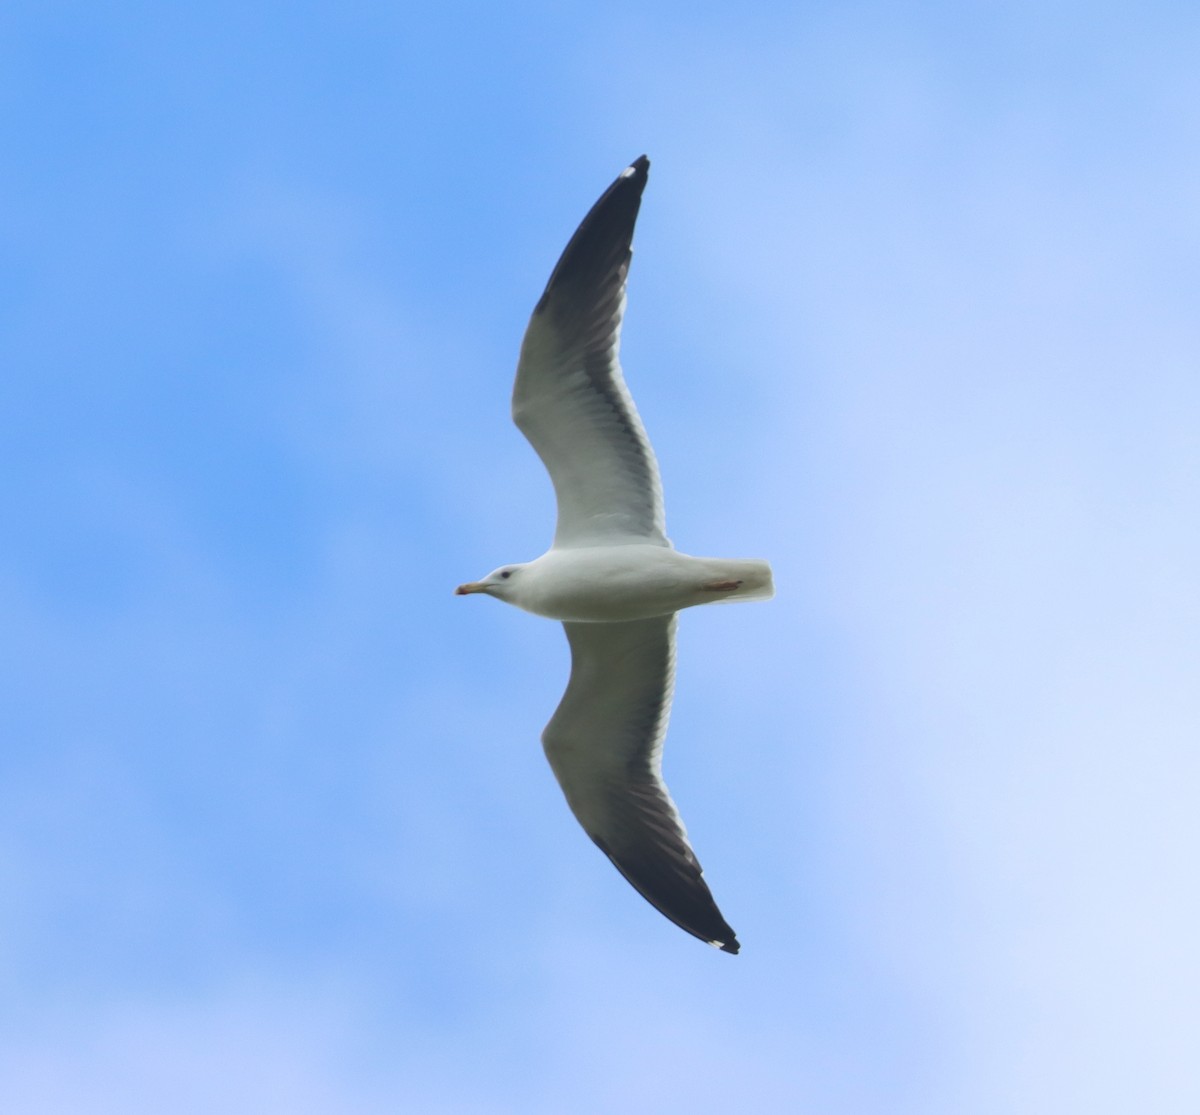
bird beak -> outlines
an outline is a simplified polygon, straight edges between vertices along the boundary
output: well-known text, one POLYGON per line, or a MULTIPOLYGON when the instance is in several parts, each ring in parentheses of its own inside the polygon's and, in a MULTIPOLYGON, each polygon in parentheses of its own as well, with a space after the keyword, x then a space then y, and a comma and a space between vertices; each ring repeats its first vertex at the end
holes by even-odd
POLYGON ((458 586, 455 590, 455 595, 463 595, 486 592, 486 586, 479 582, 470 582, 458 586))

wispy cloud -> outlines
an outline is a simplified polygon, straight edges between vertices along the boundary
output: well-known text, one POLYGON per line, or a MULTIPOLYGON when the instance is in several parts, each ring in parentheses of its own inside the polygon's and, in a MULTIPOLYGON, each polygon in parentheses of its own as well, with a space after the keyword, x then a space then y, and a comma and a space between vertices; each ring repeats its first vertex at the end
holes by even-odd
MULTIPOLYGON (((0 867, 16 913, 5 922, 3 1100, 7 1111, 608 1111, 634 1094, 658 1106, 838 1111, 1192 1110, 1200 1087, 1187 1044, 1199 991, 1188 958, 1200 918, 1186 854, 1200 839, 1188 791, 1196 782, 1199 533, 1194 245, 1198 242, 1194 27, 1151 8, 1137 19, 1028 9, 899 17, 876 8, 687 18, 662 5, 612 27, 554 28, 561 51, 514 50, 525 65, 485 88, 429 37, 428 68, 366 90, 353 135, 419 86, 429 98, 424 126, 342 169, 312 154, 351 151, 334 111, 297 116, 253 157, 224 147, 201 182, 156 200, 135 262, 104 297, 74 313, 91 280, 55 286, 9 339, 8 366, 62 372, 22 378, 38 415, 19 452, 46 438, 9 515, 0 586, 13 733, 0 790, 0 867), (686 616, 667 772, 720 901, 747 946, 735 962, 693 946, 633 895, 573 825, 536 744, 567 674, 566 646, 555 627, 448 596, 456 581, 539 550, 550 533, 550 485, 505 414, 519 331, 564 235, 621 162, 644 148, 655 162, 638 237, 626 341, 628 375, 663 461, 671 532, 684 549, 771 557, 781 592, 772 605, 686 616), (88 353, 87 389, 62 403, 67 354, 88 353), (542 89, 534 132, 493 130, 528 104, 542 89), (294 160, 280 154, 308 128, 330 138, 294 160), (488 135, 472 131, 466 106, 490 99, 488 135), (69 344, 46 332, 61 311, 69 344)), ((79 255, 85 280, 123 256, 68 236, 79 255)), ((269 38, 252 35, 254 58, 270 68, 269 38)))

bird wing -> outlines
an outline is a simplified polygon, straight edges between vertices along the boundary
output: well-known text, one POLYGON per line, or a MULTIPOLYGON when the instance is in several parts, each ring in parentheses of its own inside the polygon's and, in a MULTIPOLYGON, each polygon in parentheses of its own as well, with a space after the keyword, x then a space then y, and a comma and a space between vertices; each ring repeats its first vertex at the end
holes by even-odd
POLYGON ((620 369, 618 351, 633 233, 648 172, 649 160, 642 155, 618 177, 588 213, 564 250, 532 315, 523 340, 512 400, 513 420, 535 449, 552 477, 559 513, 553 545, 561 548, 641 542, 667 546, 662 490, 656 458, 620 369))
POLYGON ((736 954, 740 948, 733 930, 724 920, 705 881, 681 819, 661 776, 661 756, 673 691, 676 616, 624 622, 604 623, 563 623, 572 652, 572 671, 565 695, 542 736, 547 757, 572 810, 582 827, 625 877, 659 911, 684 930, 725 951, 736 954))

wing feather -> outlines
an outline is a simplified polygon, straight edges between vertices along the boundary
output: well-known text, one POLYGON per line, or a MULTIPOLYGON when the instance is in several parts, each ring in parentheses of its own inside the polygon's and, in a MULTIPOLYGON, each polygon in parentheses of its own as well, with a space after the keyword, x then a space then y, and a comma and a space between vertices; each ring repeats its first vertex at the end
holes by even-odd
POLYGON ((650 163, 643 155, 621 174, 588 213, 564 250, 534 311, 523 341, 512 401, 513 419, 544 462, 555 487, 559 516, 553 545, 561 548, 625 543, 633 540, 667 545, 662 489, 656 458, 620 368, 618 352, 633 234, 650 163))
POLYGON ((565 695, 543 734, 544 749, 571 809, 584 829, 624 876, 658 910, 684 930, 733 954, 740 948, 734 932, 722 916, 707 885, 681 819, 661 776, 661 756, 673 691, 676 617, 672 616, 618 623, 564 623, 572 654, 572 672, 565 695))

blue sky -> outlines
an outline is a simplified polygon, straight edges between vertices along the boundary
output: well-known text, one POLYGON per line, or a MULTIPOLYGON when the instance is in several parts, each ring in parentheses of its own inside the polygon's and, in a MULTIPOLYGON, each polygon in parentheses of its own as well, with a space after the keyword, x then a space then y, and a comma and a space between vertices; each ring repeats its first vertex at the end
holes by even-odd
POLYGON ((1195 1112, 1200 741, 1200 315, 1200 19, 1183 4, 752 5, 744 10, 665 3, 467 5, 14 3, 0 13, 0 693, 0 1104, 6 1112, 603 1113, 617 1110, 883 1113, 1195 1112), (567 676, 567 646, 556 626, 450 590, 502 562, 537 556, 553 530, 549 481, 506 415, 524 321, 568 235, 614 174, 644 150, 653 163, 635 248, 623 364, 662 463, 671 536, 688 552, 770 557, 780 592, 772 603, 686 614, 666 772, 718 900, 744 945, 736 959, 702 947, 642 903, 573 825, 537 743, 567 676))

